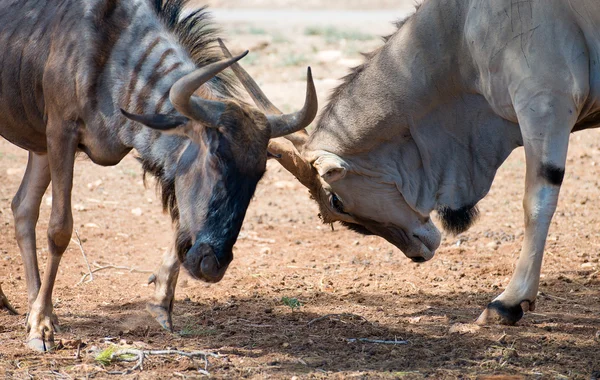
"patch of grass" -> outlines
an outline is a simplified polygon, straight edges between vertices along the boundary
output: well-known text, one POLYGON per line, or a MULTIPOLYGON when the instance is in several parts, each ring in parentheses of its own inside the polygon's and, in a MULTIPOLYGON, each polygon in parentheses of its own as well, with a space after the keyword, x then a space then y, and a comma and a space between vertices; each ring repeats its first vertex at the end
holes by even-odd
POLYGON ((371 40, 376 38, 374 35, 354 30, 342 30, 332 26, 323 27, 321 26, 310 26, 305 29, 304 34, 308 36, 322 36, 328 44, 340 42, 339 41, 343 40, 354 41, 366 41, 371 40))
POLYGON ((284 297, 283 296, 281 300, 284 305, 290 307, 293 312, 296 309, 300 309, 301 306, 303 306, 303 303, 296 298, 284 297))
POLYGON ((95 360, 100 364, 104 366, 109 366, 112 362, 112 357, 116 350, 116 347, 111 345, 107 348, 98 354, 96 355, 95 360))

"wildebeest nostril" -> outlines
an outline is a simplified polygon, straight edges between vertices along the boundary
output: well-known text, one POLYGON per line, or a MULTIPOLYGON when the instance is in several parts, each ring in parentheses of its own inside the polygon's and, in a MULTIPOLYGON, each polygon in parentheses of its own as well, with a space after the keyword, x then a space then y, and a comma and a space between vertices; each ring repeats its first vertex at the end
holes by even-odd
POLYGON ((422 263, 426 261, 426 259, 422 257, 411 257, 411 260, 416 263, 422 263))

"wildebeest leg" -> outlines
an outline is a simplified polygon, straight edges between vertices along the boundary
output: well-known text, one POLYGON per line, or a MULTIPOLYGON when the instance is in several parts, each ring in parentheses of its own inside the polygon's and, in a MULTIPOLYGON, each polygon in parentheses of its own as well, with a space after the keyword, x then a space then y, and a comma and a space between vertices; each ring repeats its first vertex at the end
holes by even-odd
POLYGON ((36 250, 36 234, 35 230, 38 220, 41 201, 46 190, 50 182, 50 174, 48 160, 46 155, 39 155, 30 152, 26 171, 18 191, 13 199, 11 206, 13 213, 15 224, 15 234, 25 268, 26 279, 28 295, 28 308, 29 310, 37 297, 41 285, 36 250))
POLYGON ((40 351, 50 350, 54 344, 54 337, 52 293, 55 280, 61 258, 70 241, 73 227, 73 222, 71 206, 71 198, 74 163, 78 140, 74 123, 53 122, 50 116, 47 128, 48 158, 52 183, 52 207, 48 230, 48 239, 49 257, 39 293, 31 308, 27 323, 29 333, 27 343, 30 348, 40 351))
POLYGON ((563 179, 570 132, 575 122, 577 111, 572 99, 540 98, 532 97, 518 116, 523 137, 526 159, 526 184, 523 204, 524 208, 525 235, 521 253, 511 280, 505 291, 488 305, 477 321, 481 324, 498 322, 513 325, 522 318, 524 312, 534 310, 537 295, 544 248, 550 224, 557 205, 561 183, 563 179))
POLYGON ((177 281, 180 269, 180 262, 173 247, 163 257, 161 265, 157 272, 150 277, 149 283, 155 283, 155 292, 153 298, 147 305, 147 310, 159 323, 166 330, 173 332, 172 315, 175 291, 177 281))

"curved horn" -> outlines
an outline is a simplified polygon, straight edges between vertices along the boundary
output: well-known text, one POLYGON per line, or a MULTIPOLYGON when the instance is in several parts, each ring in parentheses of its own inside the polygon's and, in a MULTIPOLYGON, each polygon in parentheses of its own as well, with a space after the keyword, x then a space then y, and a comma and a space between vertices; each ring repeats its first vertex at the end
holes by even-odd
POLYGON ((304 129, 315 119, 318 111, 318 103, 316 91, 312 76, 311 68, 309 67, 307 71, 307 86, 305 102, 303 108, 299 111, 295 113, 282 115, 273 115, 267 116, 271 129, 271 137, 273 138, 285 136, 304 129))
MULTIPOLYGON (((271 102, 253 79, 239 63, 233 63, 231 68, 258 107, 267 114, 272 133, 271 137, 273 138, 285 136, 302 130, 308 126, 314 119, 318 111, 318 101, 310 66, 307 71, 307 91, 305 103, 303 109, 293 114, 283 115, 281 111, 271 102)), ((226 57, 231 57, 231 54, 221 39, 218 39, 221 49, 226 57)), ((308 136, 306 133, 305 135, 298 139, 300 146, 308 136)))
POLYGON ((222 102, 204 99, 193 95, 201 86, 222 71, 247 55, 248 51, 238 56, 210 64, 187 75, 180 79, 171 87, 169 95, 170 100, 177 111, 184 115, 193 119, 204 121, 213 126, 217 123, 221 113, 225 110, 225 106, 222 102))

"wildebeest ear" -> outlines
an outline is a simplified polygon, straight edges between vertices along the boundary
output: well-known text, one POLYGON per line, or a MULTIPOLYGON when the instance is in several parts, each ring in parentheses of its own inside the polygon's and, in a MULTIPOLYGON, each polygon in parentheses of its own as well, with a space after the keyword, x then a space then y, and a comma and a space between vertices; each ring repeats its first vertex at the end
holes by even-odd
POLYGON ((318 158, 313 164, 313 165, 319 174, 326 182, 331 183, 335 182, 344 178, 347 172, 347 163, 337 156, 332 154, 327 154, 318 158))
POLYGON ((129 119, 143 124, 148 127, 152 129, 164 132, 172 132, 179 127, 185 125, 191 120, 186 117, 182 116, 175 116, 158 114, 150 115, 144 115, 132 114, 122 109, 121 110, 122 114, 129 119))

